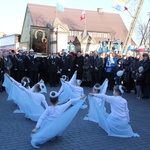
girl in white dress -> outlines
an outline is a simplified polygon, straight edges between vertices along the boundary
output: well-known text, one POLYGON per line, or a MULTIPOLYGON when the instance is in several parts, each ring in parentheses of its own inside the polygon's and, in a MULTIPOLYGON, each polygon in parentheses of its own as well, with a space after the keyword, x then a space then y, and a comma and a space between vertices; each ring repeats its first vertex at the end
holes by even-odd
POLYGON ((58 93, 54 91, 51 91, 49 97, 50 95, 50 102, 53 104, 47 108, 39 119, 35 127, 32 131, 32 133, 38 132, 37 131, 38 129, 45 126, 48 122, 49 121, 51 121, 59 117, 70 105, 74 104, 78 101, 86 97, 84 96, 86 95, 81 96, 77 98, 72 99, 65 103, 66 104, 58 105, 58 93))
MULTIPOLYGON (((99 117, 100 126, 107 132, 109 136, 126 137, 139 137, 139 135, 138 134, 133 132, 131 127, 129 124, 130 121, 129 112, 127 101, 121 96, 124 92, 122 85, 118 85, 114 87, 113 92, 113 96, 109 96, 104 94, 99 94, 89 93, 89 95, 91 95, 97 98, 101 101, 101 99, 105 100, 106 102, 110 103, 111 109, 111 113, 105 116, 103 116, 99 117)), ((103 110, 100 111, 104 111, 104 108, 103 110)), ((104 112, 100 113, 103 114, 103 113, 104 112)))
MULTIPOLYGON (((104 107, 105 102, 104 100, 97 97, 93 97, 89 95, 88 98, 89 103, 89 107, 88 114, 86 114, 86 117, 85 115, 84 120, 87 120, 92 121, 98 123, 99 123, 99 113, 98 115, 99 110, 103 109, 104 110, 106 111, 105 105, 104 107)), ((92 93, 95 94, 104 93, 105 95, 108 85, 108 79, 105 79, 105 80, 101 86, 99 83, 97 83, 95 84, 92 90, 92 93)), ((105 111, 103 114, 105 115, 105 111)))
POLYGON ((30 89, 28 89, 22 86, 18 86, 27 93, 27 96, 28 94, 30 98, 31 97, 34 102, 38 105, 42 105, 43 104, 46 109, 48 106, 48 104, 47 103, 44 95, 40 93, 43 88, 44 88, 43 85, 41 85, 37 83, 35 86, 34 84, 33 91, 30 89))

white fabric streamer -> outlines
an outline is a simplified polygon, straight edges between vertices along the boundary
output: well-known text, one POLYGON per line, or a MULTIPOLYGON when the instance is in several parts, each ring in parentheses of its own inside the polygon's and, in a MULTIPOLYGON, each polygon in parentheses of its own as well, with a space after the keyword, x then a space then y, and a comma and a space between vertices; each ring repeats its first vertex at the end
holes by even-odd
POLYGON ((124 90, 122 90, 122 85, 119 85, 119 89, 122 94, 124 93, 124 90))

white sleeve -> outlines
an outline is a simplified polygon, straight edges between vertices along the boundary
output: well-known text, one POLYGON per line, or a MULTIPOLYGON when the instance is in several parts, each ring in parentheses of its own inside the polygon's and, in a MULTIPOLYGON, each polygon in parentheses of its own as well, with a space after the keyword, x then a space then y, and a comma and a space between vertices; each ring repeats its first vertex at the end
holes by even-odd
POLYGON ((64 104, 60 106, 60 112, 63 113, 71 104, 75 104, 76 102, 80 100, 80 97, 76 98, 70 100, 64 104))
POLYGON ((106 94, 106 93, 108 86, 108 80, 105 79, 105 80, 101 86, 100 87, 100 93, 102 94, 106 94))
POLYGON ((42 95, 42 102, 46 109, 48 106, 48 104, 47 103, 44 95, 42 95))
POLYGON ((61 84, 61 87, 59 91, 58 92, 58 97, 63 91, 63 86, 61 84))
POLYGON ((75 83, 77 74, 75 72, 69 82, 70 84, 74 85, 75 83))
POLYGON ((36 125, 36 128, 40 128, 41 125, 44 119, 48 116, 49 112, 49 109, 46 109, 41 116, 38 121, 36 125))
POLYGON ((69 87, 73 89, 77 87, 69 82, 64 82, 66 83, 70 86, 69 87))
POLYGON ((108 103, 112 103, 113 99, 113 96, 108 96, 104 94, 94 94, 94 96, 99 98, 102 99, 106 100, 108 103))
POLYGON ((21 85, 19 86, 20 88, 21 89, 26 92, 26 94, 30 96, 31 98, 33 95, 33 91, 31 91, 31 90, 26 88, 21 85))
POLYGON ((125 110, 128 122, 130 121, 129 112, 128 105, 126 101, 125 106, 125 110))

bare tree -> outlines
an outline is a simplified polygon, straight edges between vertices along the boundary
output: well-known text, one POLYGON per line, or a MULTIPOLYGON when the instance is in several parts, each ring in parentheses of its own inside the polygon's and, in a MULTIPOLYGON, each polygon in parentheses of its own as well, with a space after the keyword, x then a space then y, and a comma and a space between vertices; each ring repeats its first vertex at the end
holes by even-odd
POLYGON ((149 35, 150 37, 149 29, 148 25, 149 27, 149 19, 147 23, 143 23, 141 20, 140 18, 140 20, 137 24, 136 29, 135 27, 135 32, 138 42, 139 40, 140 45, 144 45, 146 48, 149 41, 149 35))

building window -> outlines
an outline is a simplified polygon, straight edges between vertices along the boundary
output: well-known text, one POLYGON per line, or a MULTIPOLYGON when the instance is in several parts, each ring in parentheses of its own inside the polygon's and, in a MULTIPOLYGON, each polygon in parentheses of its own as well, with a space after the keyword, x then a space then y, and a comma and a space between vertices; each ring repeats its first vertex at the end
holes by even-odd
POLYGON ((102 33, 97 33, 97 37, 102 37, 102 33))
POLYGON ((83 33, 79 31, 78 34, 79 35, 81 35, 83 33))
POLYGON ((70 31, 70 36, 74 36, 74 31, 70 31))
POLYGON ((88 32, 88 33, 92 38, 92 32, 88 32))
POLYGON ((106 33, 102 34, 104 35, 104 38, 108 38, 108 34, 106 33))

